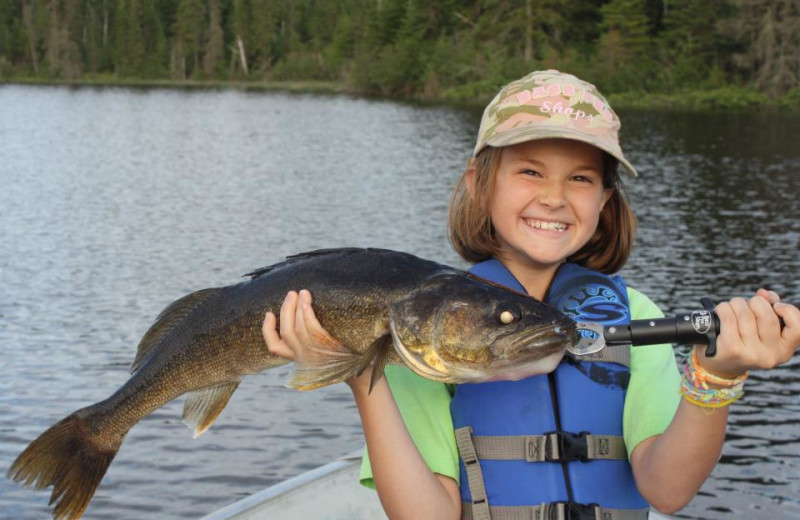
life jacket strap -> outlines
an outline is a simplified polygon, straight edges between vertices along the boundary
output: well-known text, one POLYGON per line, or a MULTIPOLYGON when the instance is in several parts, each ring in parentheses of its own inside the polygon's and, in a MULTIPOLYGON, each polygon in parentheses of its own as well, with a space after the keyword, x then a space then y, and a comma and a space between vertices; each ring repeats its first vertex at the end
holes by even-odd
POLYGON ((467 503, 467 507, 462 507, 462 515, 465 510, 468 510, 470 514, 470 519, 479 520, 491 520, 490 509, 487 497, 485 485, 479 459, 475 451, 475 447, 472 440, 472 427, 464 427, 455 430, 456 441, 459 454, 465 466, 465 470, 472 499, 472 503, 467 503))
POLYGON ((615 435, 597 435, 586 432, 574 433, 557 431, 539 435, 513 436, 471 436, 471 429, 464 427, 456 431, 457 438, 461 429, 461 436, 468 436, 472 446, 465 448, 475 453, 476 459, 507 460, 524 460, 528 462, 534 462, 607 460, 627 460, 627 453, 623 438, 615 435))
MULTIPOLYGON (((491 520, 648 520, 649 508, 627 510, 606 508, 593 504, 586 505, 568 502, 557 502, 532 506, 489 506, 489 512, 491 520)), ((470 503, 463 502, 461 520, 477 520, 470 503)))

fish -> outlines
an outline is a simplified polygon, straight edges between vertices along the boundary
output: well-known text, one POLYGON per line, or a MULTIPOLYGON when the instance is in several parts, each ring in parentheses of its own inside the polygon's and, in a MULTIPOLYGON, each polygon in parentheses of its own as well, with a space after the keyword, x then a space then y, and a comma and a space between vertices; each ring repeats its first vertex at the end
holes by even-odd
POLYGON ((288 291, 306 288, 313 294, 315 316, 335 340, 316 347, 295 364, 289 385, 304 391, 343 381, 372 367, 372 385, 380 378, 387 363, 404 364, 423 377, 443 382, 458 383, 520 378, 552 371, 570 346, 580 340, 574 321, 536 299, 460 270, 402 252, 378 249, 341 248, 320 250, 287 257, 285 261, 247 273, 248 280, 233 285, 199 290, 170 303, 141 338, 128 381, 106 399, 73 412, 33 440, 12 464, 6 476, 21 485, 42 489, 53 486, 50 502, 55 520, 75 520, 82 516, 129 430, 147 415, 181 395, 188 394, 181 419, 199 436, 215 422, 243 378, 289 362, 269 352, 260 330, 267 310, 277 314, 288 291))

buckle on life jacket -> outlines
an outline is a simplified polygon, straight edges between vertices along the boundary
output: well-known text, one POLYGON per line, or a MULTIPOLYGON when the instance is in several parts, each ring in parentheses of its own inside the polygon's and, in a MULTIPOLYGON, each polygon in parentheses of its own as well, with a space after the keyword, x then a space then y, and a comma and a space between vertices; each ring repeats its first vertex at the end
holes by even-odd
POLYGON ((582 504, 574 502, 562 501, 560 502, 554 502, 549 504, 549 508, 547 520, 596 520, 596 510, 599 504, 582 504))
POLYGON ((553 462, 560 461, 574 461, 578 460, 584 462, 588 461, 588 445, 587 436, 590 432, 584 431, 578 433, 574 433, 562 431, 554 431, 545 434, 547 439, 545 449, 545 460, 553 462))

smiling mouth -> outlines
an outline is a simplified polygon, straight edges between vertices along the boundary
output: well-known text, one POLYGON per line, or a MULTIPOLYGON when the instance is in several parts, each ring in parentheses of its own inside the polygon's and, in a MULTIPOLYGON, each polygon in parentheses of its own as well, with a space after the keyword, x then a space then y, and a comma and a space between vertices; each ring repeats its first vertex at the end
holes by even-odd
POLYGON ((530 227, 537 229, 551 231, 562 232, 566 230, 570 225, 564 222, 554 221, 546 221, 535 219, 527 218, 523 218, 524 222, 530 227))

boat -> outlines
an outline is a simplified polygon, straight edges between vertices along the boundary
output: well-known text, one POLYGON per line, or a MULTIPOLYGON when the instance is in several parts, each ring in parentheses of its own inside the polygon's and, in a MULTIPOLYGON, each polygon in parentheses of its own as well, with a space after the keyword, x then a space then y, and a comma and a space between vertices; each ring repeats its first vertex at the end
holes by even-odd
MULTIPOLYGON (((358 450, 325 465, 284 481, 224 507, 200 519, 203 520, 388 520, 382 509, 376 492, 361 485, 358 481, 361 463, 362 450, 358 450)), ((672 520, 670 517, 651 510, 648 520, 672 520)))

